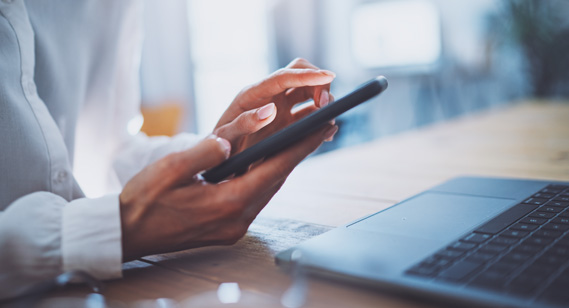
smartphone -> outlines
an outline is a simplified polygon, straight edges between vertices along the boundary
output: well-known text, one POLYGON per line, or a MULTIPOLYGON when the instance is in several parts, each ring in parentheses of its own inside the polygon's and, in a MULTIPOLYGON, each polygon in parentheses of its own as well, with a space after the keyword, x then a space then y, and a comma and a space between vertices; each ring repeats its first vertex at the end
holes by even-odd
POLYGON ((202 177, 207 181, 211 183, 217 183, 232 175, 244 173, 249 167, 253 163, 261 159, 269 157, 296 143, 312 133, 333 119, 350 109, 368 100, 381 93, 387 88, 388 84, 387 79, 383 76, 379 76, 361 85, 355 90, 345 96, 326 106, 297 121, 241 152, 231 157, 219 165, 202 173, 202 177))

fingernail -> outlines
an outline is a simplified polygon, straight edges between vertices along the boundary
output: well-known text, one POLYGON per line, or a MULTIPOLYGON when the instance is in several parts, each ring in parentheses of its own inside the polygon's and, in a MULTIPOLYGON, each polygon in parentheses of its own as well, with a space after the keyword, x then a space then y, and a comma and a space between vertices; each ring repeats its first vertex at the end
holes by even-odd
POLYGON ((335 78, 336 76, 337 75, 333 72, 328 70, 320 70, 319 72, 321 73, 335 78))
POLYGON ((230 155, 231 151, 231 145, 229 141, 223 138, 219 137, 217 137, 216 140, 222 147, 224 149, 226 157, 227 159, 230 155))
POLYGON ((264 106, 258 109, 257 114, 259 120, 263 120, 268 118, 274 113, 275 107, 274 103, 270 103, 270 104, 264 106))
POLYGON ((338 126, 334 126, 330 128, 324 133, 324 140, 327 141, 332 141, 333 139, 333 137, 338 130, 338 126))
POLYGON ((328 91, 324 90, 321 91, 319 102, 321 108, 324 107, 329 104, 329 96, 328 91))

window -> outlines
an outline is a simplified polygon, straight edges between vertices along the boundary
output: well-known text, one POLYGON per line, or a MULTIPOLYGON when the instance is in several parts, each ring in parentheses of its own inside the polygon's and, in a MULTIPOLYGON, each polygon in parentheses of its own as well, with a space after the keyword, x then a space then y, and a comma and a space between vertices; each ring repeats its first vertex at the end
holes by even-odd
POLYGON ((269 72, 269 35, 267 19, 267 3, 263 0, 210 0, 206 1, 194 0, 189 0, 188 7, 193 74, 196 103, 196 117, 198 134, 211 132, 219 118, 238 92, 245 86, 264 78, 269 72))

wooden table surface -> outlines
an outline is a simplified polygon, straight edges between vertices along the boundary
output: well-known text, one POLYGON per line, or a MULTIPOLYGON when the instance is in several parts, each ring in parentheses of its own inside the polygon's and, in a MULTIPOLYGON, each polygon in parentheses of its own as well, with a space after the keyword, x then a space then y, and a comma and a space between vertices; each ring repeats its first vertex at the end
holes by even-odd
MULTIPOLYGON (((274 263, 275 254, 305 240, 366 215, 379 211, 415 194, 456 176, 471 175, 562 180, 569 181, 569 104, 534 102, 517 104, 487 111, 396 135, 363 145, 339 150, 317 156, 304 162, 295 170, 281 190, 253 223, 247 235, 234 246, 201 248, 177 253, 152 256, 125 264, 124 279, 106 282, 105 298, 133 307, 145 300, 169 298, 177 302, 190 301, 195 306, 214 306, 216 290, 221 283, 238 282, 249 307, 279 307, 284 293, 293 284, 306 292, 304 307, 435 307, 436 305, 355 285, 311 277, 307 279, 302 274, 290 275, 280 270, 274 263)), ((80 287, 53 295, 82 295, 87 293, 85 288, 80 287)), ((302 298, 302 291, 295 293, 302 298)))

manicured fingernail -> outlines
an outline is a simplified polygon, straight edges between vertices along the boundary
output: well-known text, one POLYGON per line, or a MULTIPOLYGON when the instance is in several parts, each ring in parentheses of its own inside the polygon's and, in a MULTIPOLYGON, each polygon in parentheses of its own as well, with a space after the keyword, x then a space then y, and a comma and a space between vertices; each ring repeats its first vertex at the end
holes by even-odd
POLYGON ((259 120, 263 120, 268 118, 274 113, 275 107, 274 103, 270 103, 270 104, 264 106, 258 109, 257 114, 259 120))
POLYGON ((319 72, 326 75, 331 76, 335 78, 336 76, 337 75, 333 72, 328 70, 319 70, 319 72))
POLYGON ((219 137, 217 137, 216 140, 222 147, 224 149, 226 157, 227 159, 230 155, 231 151, 231 145, 229 141, 223 138, 219 137))
POLYGON ((332 141, 335 134, 338 130, 338 126, 334 126, 330 128, 324 133, 324 140, 327 141, 332 141))
POLYGON ((321 91, 319 102, 321 108, 324 107, 329 104, 329 96, 328 91, 324 90, 321 91))

